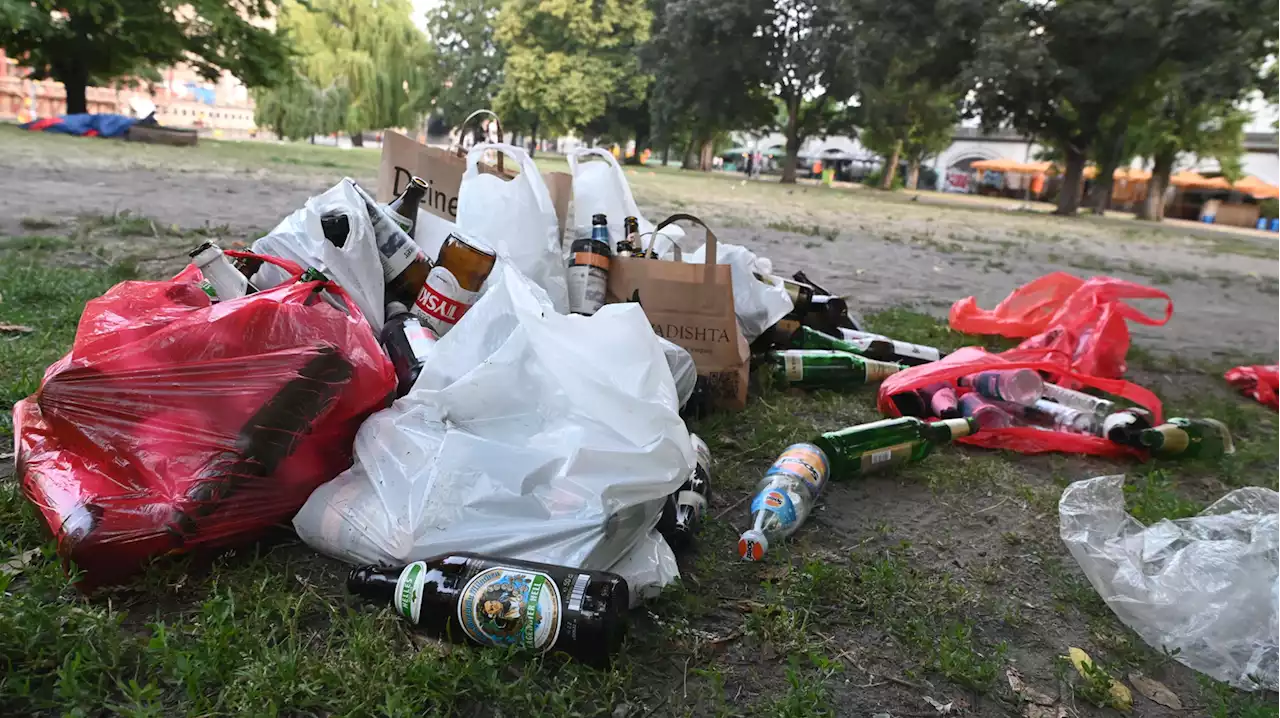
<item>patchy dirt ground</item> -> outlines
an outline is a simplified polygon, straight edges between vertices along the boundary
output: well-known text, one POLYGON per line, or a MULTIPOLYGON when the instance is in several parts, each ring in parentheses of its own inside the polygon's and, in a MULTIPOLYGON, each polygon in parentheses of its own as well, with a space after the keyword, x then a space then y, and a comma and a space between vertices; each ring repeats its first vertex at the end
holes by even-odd
MULTIPOLYGON (((638 200, 653 220, 670 211, 689 211, 719 224, 721 241, 747 245, 787 273, 800 269, 850 298, 875 330, 949 349, 970 342, 936 322, 956 299, 973 294, 986 308, 1026 281, 1052 270, 1119 276, 1168 291, 1177 309, 1166 327, 1136 327, 1130 378, 1160 393, 1170 413, 1218 416, 1235 430, 1241 452, 1212 465, 1133 464, 1057 455, 1031 457, 950 447, 899 473, 831 487, 805 527, 765 565, 739 563, 728 549, 745 525, 750 489, 782 447, 820 431, 875 419, 873 390, 841 394, 762 391, 742 414, 714 416, 693 426, 713 448, 716 491, 706 532, 682 563, 683 584, 638 616, 627 656, 615 672, 599 674, 552 662, 506 666, 484 651, 452 651, 414 639, 383 612, 357 608, 340 591, 342 567, 288 538, 208 562, 181 562, 151 570, 141 584, 84 602, 57 587, 48 598, 38 593, 57 571, 47 556, 39 574, 11 593, 13 612, 0 611, 0 659, 47 667, 28 696, 0 679, 0 707, 58 711, 99 699, 93 688, 67 694, 65 656, 105 645, 142 645, 98 669, 99 691, 124 707, 147 703, 147 691, 116 687, 122 671, 159 676, 154 701, 165 713, 392 714, 406 714, 666 716, 933 716, 947 714, 1002 716, 1118 716, 1087 701, 1087 688, 1059 658, 1071 645, 1085 648, 1118 679, 1139 671, 1165 683, 1188 708, 1179 713, 1135 693, 1135 716, 1274 716, 1275 695, 1252 697, 1216 686, 1149 648, 1117 622, 1080 573, 1057 537, 1057 497, 1072 480, 1128 472, 1136 486, 1129 509, 1152 518, 1189 515, 1237 485, 1276 483, 1276 415, 1235 396, 1218 378, 1223 367, 1254 356, 1276 360, 1278 250, 1274 239, 1083 218, 1069 220, 998 209, 946 206, 940 198, 767 184, 644 169, 628 172, 638 200), (128 611, 109 641, 83 628, 83 621, 128 611), (1053 704, 1037 707, 1009 687, 1011 668, 1053 704), (45 645, 22 638, 43 632, 58 636, 45 645)), ((76 272, 108 286, 117 274, 160 278, 183 266, 187 251, 204 238, 250 241, 345 173, 372 185, 377 153, 215 142, 194 151, 22 134, 0 126, 0 264, 36 268, 0 275, 0 320, 24 321, 67 338, 75 326, 68 318, 21 314, 18 304, 42 299, 39 270, 76 272)), ((37 530, 0 464, 0 548, 38 548, 37 530)), ((56 344, 40 353, 0 355, 0 364, 17 378, 3 387, 11 401, 32 390, 56 344)), ((93 297, 93 283, 75 290, 93 297)))

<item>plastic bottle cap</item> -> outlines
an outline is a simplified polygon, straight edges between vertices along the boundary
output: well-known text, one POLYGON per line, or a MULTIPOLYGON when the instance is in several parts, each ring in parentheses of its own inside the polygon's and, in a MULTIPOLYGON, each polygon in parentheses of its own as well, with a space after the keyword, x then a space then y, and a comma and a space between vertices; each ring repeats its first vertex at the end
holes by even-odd
POLYGON ((750 529, 741 534, 738 544, 738 551, 742 559, 746 561, 760 561, 768 549, 768 541, 764 533, 756 529, 750 529))

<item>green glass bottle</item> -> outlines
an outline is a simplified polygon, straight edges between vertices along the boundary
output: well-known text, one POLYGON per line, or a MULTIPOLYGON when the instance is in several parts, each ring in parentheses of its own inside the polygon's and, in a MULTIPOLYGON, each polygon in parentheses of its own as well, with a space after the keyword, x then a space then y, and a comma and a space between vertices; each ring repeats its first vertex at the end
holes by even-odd
POLYGON ((971 418, 952 419, 929 422, 911 416, 882 420, 825 433, 813 441, 829 457, 832 479, 845 479, 923 459, 937 446, 974 433, 979 429, 971 418))
POLYGON ((790 338, 794 347, 810 349, 828 349, 848 352, 879 361, 902 364, 908 366, 918 365, 937 360, 938 352, 934 350, 932 355, 928 354, 931 348, 899 342, 887 338, 869 334, 862 334, 858 336, 846 336, 846 332, 853 333, 853 330, 844 330, 841 337, 833 336, 806 326, 802 326, 790 338))
POLYGON ((891 375, 904 369, 902 365, 874 360, 843 351, 803 349, 793 349, 769 352, 763 355, 763 360, 773 374, 777 382, 784 386, 841 388, 858 386, 881 381, 891 375))
POLYGON ((1234 445, 1228 429, 1222 422, 1212 419, 1169 418, 1165 424, 1143 430, 1138 437, 1139 443, 1158 458, 1215 458, 1222 455, 1234 453, 1234 445))

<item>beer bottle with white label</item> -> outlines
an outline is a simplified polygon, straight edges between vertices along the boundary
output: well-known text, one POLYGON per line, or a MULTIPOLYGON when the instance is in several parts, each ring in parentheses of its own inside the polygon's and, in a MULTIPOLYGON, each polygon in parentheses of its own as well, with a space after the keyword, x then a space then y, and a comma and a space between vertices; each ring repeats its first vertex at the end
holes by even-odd
POLYGON ((368 193, 351 179, 345 179, 363 200, 367 216, 373 229, 375 243, 378 248, 385 286, 384 300, 387 304, 393 301, 409 306, 415 302, 427 278, 432 264, 413 240, 390 215, 386 209, 376 203, 368 193))
POLYGON ((606 669, 619 649, 625 633, 625 611, 630 602, 627 581, 613 573, 462 553, 455 553, 394 568, 367 566, 354 569, 346 580, 349 593, 392 606, 394 611, 435 637, 459 643, 529 650, 535 652, 560 651, 586 664, 606 669))
POLYGON ((842 328, 842 333, 849 332, 840 338, 819 331, 807 326, 802 326, 792 337, 792 344, 799 348, 840 350, 881 361, 898 363, 908 366, 915 366, 939 360, 940 354, 936 349, 897 341, 875 335, 865 334, 842 328))
POLYGON ((832 478, 839 480, 886 469, 900 464, 922 460, 937 446, 974 433, 978 430, 977 422, 970 418, 953 419, 927 422, 915 417, 901 417, 882 420, 825 433, 813 441, 830 460, 832 478))
POLYGON ((388 203, 387 208, 392 219, 397 222, 410 238, 415 238, 417 213, 429 187, 427 183, 419 177, 412 176, 401 194, 388 203))
POLYGON ((430 328, 423 326, 419 318, 397 301, 387 305, 385 312, 386 317, 379 339, 395 370, 397 378, 396 397, 402 397, 411 389, 438 337, 430 328))
POLYGON ((229 301, 258 291, 248 281, 246 277, 235 267, 219 247, 211 242, 206 241, 189 253, 191 263, 199 269, 203 277, 200 286, 213 302, 229 301))
POLYGON ((859 356, 848 352, 816 349, 792 349, 768 352, 762 356, 762 360, 772 373, 777 383, 784 386, 812 388, 850 388, 878 382, 906 368, 899 364, 879 361, 859 356))
POLYGON ((437 335, 442 337, 455 325, 478 298, 482 287, 495 265, 496 253, 477 238, 455 229, 444 240, 435 264, 430 270, 413 306, 414 313, 420 316, 437 335))
POLYGON ((689 437, 696 453, 696 463, 689 477, 679 489, 669 497, 657 527, 673 550, 680 550, 688 546, 699 531, 710 500, 710 451, 704 441, 692 432, 689 437))
POLYGON ((591 316, 603 306, 608 279, 609 263, 611 255, 606 214, 595 214, 592 220, 591 236, 573 241, 567 272, 568 299, 570 312, 591 316))

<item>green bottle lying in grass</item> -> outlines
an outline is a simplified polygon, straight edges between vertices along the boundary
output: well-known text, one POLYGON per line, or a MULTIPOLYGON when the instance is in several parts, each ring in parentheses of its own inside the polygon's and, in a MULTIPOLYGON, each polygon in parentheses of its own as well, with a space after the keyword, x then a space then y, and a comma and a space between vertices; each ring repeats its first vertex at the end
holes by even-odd
POLYGON ((765 367, 771 371, 778 385, 811 388, 851 388, 878 382, 906 368, 899 364, 874 360, 843 351, 812 349, 791 349, 768 352, 762 356, 765 367))
POLYGON ((1169 418, 1167 423, 1141 431, 1138 442, 1158 458, 1199 458, 1206 459, 1234 453, 1234 445, 1228 429, 1222 422, 1212 419, 1169 418))
POLYGON ((793 534, 805 520, 829 478, 846 479, 925 458, 937 446, 976 432, 977 426, 973 419, 965 418, 926 422, 914 416, 872 422, 822 434, 811 443, 796 444, 787 448, 771 467, 758 485, 756 495, 751 505, 752 526, 739 537, 738 550, 743 560, 761 561, 770 544, 793 534))

